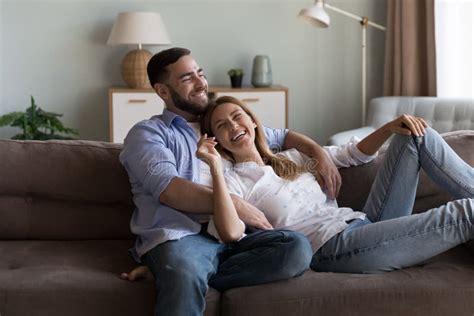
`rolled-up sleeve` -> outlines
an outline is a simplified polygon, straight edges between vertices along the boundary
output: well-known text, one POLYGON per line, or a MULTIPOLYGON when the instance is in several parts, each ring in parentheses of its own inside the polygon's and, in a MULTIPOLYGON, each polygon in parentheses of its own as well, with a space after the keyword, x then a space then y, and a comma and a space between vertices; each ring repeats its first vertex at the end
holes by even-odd
POLYGON ((360 139, 354 136, 349 143, 343 145, 337 146, 325 146, 324 148, 332 160, 338 168, 345 167, 355 166, 364 164, 369 162, 373 160, 378 154, 378 152, 373 155, 367 155, 363 153, 358 149, 357 144, 359 143, 360 139))
POLYGON ((150 193, 159 203, 159 197, 169 184, 173 178, 179 176, 176 165, 176 159, 173 153, 166 145, 166 136, 163 131, 146 123, 135 125, 126 137, 123 149, 120 155, 120 161, 125 168, 129 175, 130 181, 133 187, 137 186, 142 186, 144 190, 150 193))
POLYGON ((264 131, 267 143, 270 148, 273 152, 279 152, 284 150, 285 148, 284 147, 285 141, 289 131, 288 129, 277 129, 268 127, 264 127, 264 131))

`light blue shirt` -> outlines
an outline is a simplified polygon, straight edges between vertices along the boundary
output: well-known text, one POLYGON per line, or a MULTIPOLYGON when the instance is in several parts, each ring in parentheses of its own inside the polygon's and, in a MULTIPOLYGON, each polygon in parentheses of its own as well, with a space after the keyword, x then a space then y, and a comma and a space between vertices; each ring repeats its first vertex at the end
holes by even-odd
MULTIPOLYGON (((131 219, 131 231, 137 236, 135 246, 131 251, 134 258, 140 263, 140 257, 156 246, 169 240, 175 240, 188 235, 200 233, 201 225, 198 221, 199 214, 193 214, 180 211, 160 203, 159 197, 174 177, 178 177, 199 183, 199 161, 195 155, 198 139, 193 129, 184 118, 164 108, 163 113, 138 123, 130 130, 124 141, 124 146, 119 158, 128 173, 132 189, 134 203, 136 207, 131 219)), ((273 129, 265 127, 265 135, 270 148, 281 151, 288 133, 288 129, 273 129)), ((183 198, 186 198, 186 192, 183 192, 183 198)))

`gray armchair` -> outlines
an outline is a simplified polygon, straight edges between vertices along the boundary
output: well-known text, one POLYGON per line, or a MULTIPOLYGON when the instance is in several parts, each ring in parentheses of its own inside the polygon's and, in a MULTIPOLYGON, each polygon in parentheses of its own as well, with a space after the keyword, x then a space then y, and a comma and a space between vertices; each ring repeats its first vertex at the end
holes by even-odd
POLYGON ((367 117, 367 126, 338 133, 332 136, 328 140, 328 145, 339 145, 347 143, 354 135, 362 139, 376 129, 388 122, 403 114, 408 114, 424 118, 432 128, 442 133, 458 130, 470 130, 474 129, 474 99, 462 98, 415 97, 380 97, 371 100, 368 106, 367 117))

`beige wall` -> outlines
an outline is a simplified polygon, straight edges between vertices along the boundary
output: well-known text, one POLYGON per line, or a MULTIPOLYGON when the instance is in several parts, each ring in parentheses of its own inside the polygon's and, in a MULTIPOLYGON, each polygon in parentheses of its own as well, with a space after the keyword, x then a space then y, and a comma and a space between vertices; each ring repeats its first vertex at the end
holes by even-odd
MULTIPOLYGON (((0 6, 0 114, 25 108, 29 103, 29 94, 34 95, 39 105, 48 110, 64 113, 63 121, 69 126, 80 129, 81 139, 108 140, 108 87, 123 85, 119 71, 119 64, 129 47, 112 47, 104 45, 118 11, 147 10, 160 12, 168 29, 173 45, 191 48, 194 56, 206 72, 211 85, 228 85, 227 69, 241 66, 246 73, 243 84, 249 84, 252 60, 256 54, 267 54, 271 58, 274 82, 289 87, 289 127, 304 133, 324 143, 328 136, 342 130, 358 127, 360 123, 360 78, 361 74, 360 29, 355 21, 331 12, 332 26, 328 29, 317 29, 298 20, 296 16, 302 7, 310 5, 313 1, 279 0, 176 0, 172 1, 52 0, 2 0, 0 6)), ((371 28, 368 33, 369 48, 368 53, 368 98, 382 94, 384 34, 371 28)), ((331 4, 360 15, 368 15, 376 22, 385 24, 386 0, 332 0, 331 4)), ((11 137, 16 130, 1 128, 0 138, 11 137)), ((158 52, 160 48, 150 47, 151 52, 158 52)))

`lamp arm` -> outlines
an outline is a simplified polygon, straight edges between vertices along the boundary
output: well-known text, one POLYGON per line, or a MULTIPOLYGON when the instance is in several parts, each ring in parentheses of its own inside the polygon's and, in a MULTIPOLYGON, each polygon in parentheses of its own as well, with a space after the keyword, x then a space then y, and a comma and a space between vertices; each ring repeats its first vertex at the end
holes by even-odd
MULTIPOLYGON (((324 3, 324 7, 328 9, 333 11, 351 18, 361 22, 365 19, 364 18, 351 13, 333 6, 326 3, 324 3)), ((386 31, 386 27, 370 21, 369 20, 367 24, 380 30, 385 31, 386 31)))

